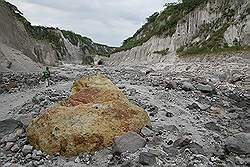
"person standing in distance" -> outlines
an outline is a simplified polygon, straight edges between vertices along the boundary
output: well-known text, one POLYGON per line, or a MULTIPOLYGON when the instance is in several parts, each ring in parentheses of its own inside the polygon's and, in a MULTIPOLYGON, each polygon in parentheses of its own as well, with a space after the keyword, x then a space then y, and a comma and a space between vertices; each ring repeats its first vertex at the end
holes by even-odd
POLYGON ((48 67, 47 66, 43 72, 43 78, 45 81, 46 88, 47 86, 48 88, 50 83, 49 82, 50 76, 50 72, 48 67))

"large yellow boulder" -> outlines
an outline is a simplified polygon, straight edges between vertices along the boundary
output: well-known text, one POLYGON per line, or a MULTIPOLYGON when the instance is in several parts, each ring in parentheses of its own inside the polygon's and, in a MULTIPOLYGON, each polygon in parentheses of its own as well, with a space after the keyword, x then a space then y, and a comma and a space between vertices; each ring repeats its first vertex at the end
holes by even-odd
POLYGON ((135 131, 142 128, 147 125, 150 125, 150 121, 146 112, 141 108, 129 102, 120 90, 108 79, 102 75, 97 75, 95 76, 91 76, 85 77, 74 83, 72 90, 72 95, 64 101, 50 108, 45 112, 30 123, 27 129, 27 134, 28 140, 35 148, 43 151, 51 155, 58 153, 68 157, 77 155, 83 152, 92 152, 111 145, 115 136, 120 136, 130 131, 135 131))

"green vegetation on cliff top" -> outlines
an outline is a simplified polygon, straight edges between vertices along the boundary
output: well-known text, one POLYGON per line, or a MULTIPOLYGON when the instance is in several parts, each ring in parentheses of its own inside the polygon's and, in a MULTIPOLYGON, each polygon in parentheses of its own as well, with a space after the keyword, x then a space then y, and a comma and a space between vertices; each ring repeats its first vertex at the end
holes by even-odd
POLYGON ((183 0, 182 3, 169 3, 165 5, 165 9, 160 13, 157 12, 152 15, 146 19, 146 23, 131 37, 125 40, 124 41, 121 47, 116 49, 115 52, 118 52, 128 50, 134 47, 139 46, 148 41, 151 37, 156 36, 169 36, 173 35, 176 30, 177 23, 187 14, 192 11, 197 7, 207 2, 207 0, 183 0))

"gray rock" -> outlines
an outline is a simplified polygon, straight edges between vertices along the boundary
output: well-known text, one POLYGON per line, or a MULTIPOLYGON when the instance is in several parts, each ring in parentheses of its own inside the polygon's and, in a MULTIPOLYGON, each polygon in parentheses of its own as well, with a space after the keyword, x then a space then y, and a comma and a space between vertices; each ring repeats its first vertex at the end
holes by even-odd
POLYGON ((243 122, 241 125, 241 127, 245 133, 250 133, 250 122, 243 122))
POLYGON ((166 82, 164 85, 165 88, 170 89, 177 89, 178 88, 177 83, 173 81, 168 81, 170 82, 166 82))
POLYGON ((10 150, 14 144, 13 142, 9 142, 7 143, 6 144, 5 149, 8 150, 10 150))
POLYGON ((204 125, 206 129, 217 132, 221 132, 221 128, 214 122, 209 122, 204 125))
POLYGON ((236 156, 234 162, 238 165, 244 165, 244 163, 245 163, 243 159, 238 156, 236 156))
POLYGON ((197 110, 201 108, 195 103, 191 103, 193 104, 187 106, 188 109, 191 110, 197 110))
POLYGON ((133 153, 135 152, 140 148, 144 147, 146 144, 146 140, 136 133, 134 132, 130 132, 128 133, 123 135, 119 137, 115 138, 113 148, 113 153, 118 153, 118 154, 126 152, 133 153))
POLYGON ((167 155, 169 157, 177 157, 175 156, 179 155, 179 150, 176 148, 172 146, 171 147, 167 147, 163 146, 163 150, 167 155))
POLYGON ((41 152, 40 150, 38 151, 36 150, 35 154, 38 156, 43 156, 42 150, 41 152))
POLYGON ((18 145, 16 143, 11 149, 12 152, 16 152, 20 149, 18 145))
POLYGON ((210 108, 210 105, 203 104, 196 102, 196 103, 200 109, 200 110, 204 111, 210 108))
POLYGON ((5 164, 4 163, 3 167, 8 167, 12 166, 12 163, 9 162, 5 164))
POLYGON ((23 154, 26 155, 30 153, 32 153, 33 147, 34 146, 29 145, 25 145, 22 150, 23 154))
POLYGON ((229 83, 235 84, 236 83, 243 80, 244 79, 244 75, 238 74, 234 74, 230 80, 229 79, 229 83))
POLYGON ((18 137, 22 136, 22 135, 24 131, 23 129, 17 129, 15 133, 16 137, 18 137))
POLYGON ((151 130, 145 127, 141 129, 141 132, 144 137, 152 137, 154 134, 155 133, 151 130))
POLYGON ((18 136, 14 133, 10 134, 6 136, 3 137, 2 141, 5 142, 15 142, 17 140, 18 136))
POLYGON ((179 134, 179 129, 174 125, 165 125, 164 128, 168 133, 179 134))
POLYGON ((0 121, 0 139, 4 136, 8 134, 13 133, 15 130, 16 129, 24 126, 23 125, 23 124, 19 121, 12 119, 8 119, 6 120, 0 121))
POLYGON ((183 152, 187 149, 193 153, 194 154, 200 154, 205 155, 205 153, 202 147, 202 145, 201 147, 198 143, 192 142, 194 143, 191 143, 185 146, 181 149, 181 152, 183 152))
POLYGON ((187 138, 182 138, 184 137, 180 138, 175 141, 174 140, 173 146, 177 148, 180 148, 185 146, 191 143, 191 139, 187 138))
POLYGON ((22 122, 23 125, 27 127, 29 123, 30 123, 33 118, 33 115, 30 113, 26 114, 20 114, 15 118, 18 120, 21 122, 22 122))
POLYGON ((33 167, 34 165, 34 163, 35 162, 31 161, 27 164, 25 165, 28 167, 33 167))
POLYGON ((37 154, 33 152, 31 156, 32 159, 35 160, 39 161, 41 158, 41 156, 35 155, 37 154))
POLYGON ((214 89, 213 90, 212 86, 208 85, 198 84, 197 83, 196 88, 202 92, 207 93, 209 93, 213 91, 214 89))
POLYGON ((174 115, 174 114, 170 112, 166 112, 165 116, 169 118, 173 117, 174 115))
POLYGON ((242 112, 242 109, 240 108, 231 108, 227 110, 227 112, 232 113, 238 112, 242 112))
POLYGON ((155 165, 156 163, 156 155, 153 154, 148 152, 142 152, 139 156, 139 163, 143 165, 155 165))
POLYGON ((249 157, 244 160, 246 165, 249 166, 250 166, 250 157, 249 157))
POLYGON ((182 87, 182 89, 186 91, 190 91, 194 90, 194 87, 191 83, 187 82, 183 82, 182 87))
POLYGON ((153 147, 159 145, 161 145, 163 141, 163 138, 160 136, 156 136, 149 138, 149 140, 147 144, 149 144, 147 145, 151 147, 152 146, 153 147))
POLYGON ((32 155, 31 154, 27 154, 25 158, 25 159, 29 160, 27 159, 31 159, 32 155))
POLYGON ((239 133, 233 136, 231 136, 227 138, 226 137, 225 146, 226 151, 235 153, 240 155, 249 154, 250 152, 250 133, 239 133))
POLYGON ((81 161, 82 160, 78 157, 73 161, 76 163, 80 163, 81 161))

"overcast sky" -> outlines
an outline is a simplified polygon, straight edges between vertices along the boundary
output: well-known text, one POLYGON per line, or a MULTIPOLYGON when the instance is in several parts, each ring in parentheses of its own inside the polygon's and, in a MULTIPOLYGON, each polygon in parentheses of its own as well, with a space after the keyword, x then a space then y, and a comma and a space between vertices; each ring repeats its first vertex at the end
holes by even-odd
POLYGON ((6 0, 15 5, 23 12, 25 17, 34 25, 52 26, 72 31, 91 38, 96 42, 114 46, 120 46, 123 40, 132 35, 140 28, 145 21, 146 18, 155 12, 163 9, 163 5, 168 2, 172 2, 177 0, 6 0))

